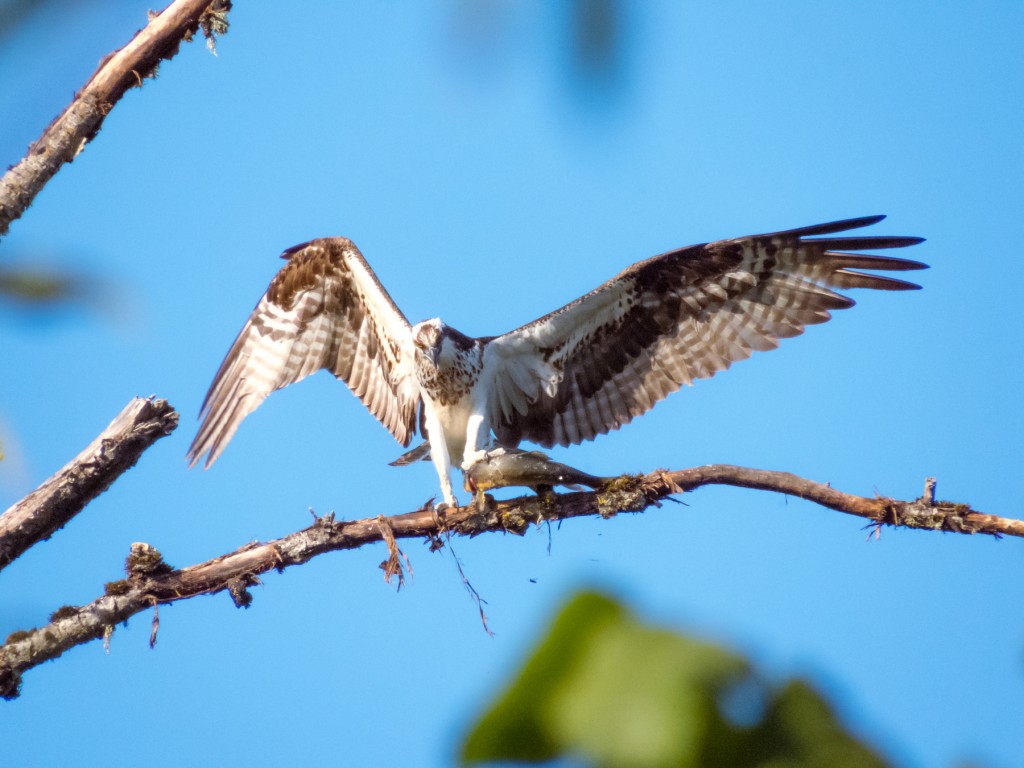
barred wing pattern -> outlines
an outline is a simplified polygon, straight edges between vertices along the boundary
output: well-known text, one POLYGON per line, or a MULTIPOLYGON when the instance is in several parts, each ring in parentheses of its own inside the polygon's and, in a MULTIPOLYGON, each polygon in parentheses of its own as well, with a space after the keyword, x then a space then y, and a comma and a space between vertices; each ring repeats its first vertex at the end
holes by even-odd
POLYGON ((415 431, 419 391, 412 362, 413 352, 410 326, 357 249, 346 237, 316 239, 285 251, 282 257, 290 261, 275 277, 225 357, 206 396, 201 413, 202 423, 188 454, 191 467, 206 453, 205 468, 216 460, 241 423, 271 392, 325 368, 345 383, 404 447, 408 445, 415 431))
POLYGON ((489 420, 500 443, 511 447, 524 438, 546 447, 575 444, 621 427, 685 384, 711 376, 757 351, 776 348, 780 339, 801 334, 806 326, 827 321, 832 310, 849 308, 855 303, 831 288, 915 289, 920 286, 859 270, 914 270, 927 266, 915 261, 848 252, 902 247, 922 242, 917 237, 854 236, 808 239, 874 224, 885 217, 873 216, 683 248, 635 264, 589 294, 526 326, 489 341, 484 356, 492 367, 493 386, 488 403, 489 420))

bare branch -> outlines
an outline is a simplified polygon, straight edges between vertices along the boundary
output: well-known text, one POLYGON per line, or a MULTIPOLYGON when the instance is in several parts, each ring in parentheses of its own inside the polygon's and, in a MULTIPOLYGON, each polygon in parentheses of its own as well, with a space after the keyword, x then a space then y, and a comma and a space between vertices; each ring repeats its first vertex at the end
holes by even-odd
POLYGON ((106 584, 105 595, 80 608, 64 607, 55 613, 46 627, 12 634, 0 649, 0 695, 10 698, 17 695, 22 673, 78 644, 109 635, 115 625, 155 605, 225 591, 240 608, 252 602, 247 588, 259 583, 258 575, 300 564, 326 552, 356 548, 372 542, 385 541, 394 557, 398 538, 429 538, 436 549, 443 534, 474 535, 495 530, 522 534, 531 524, 588 515, 608 517, 622 511, 639 512, 673 494, 710 484, 723 484, 779 492, 804 498, 835 510, 863 517, 879 526, 890 525, 965 533, 1024 536, 1024 522, 975 512, 966 505, 924 500, 905 501, 854 496, 790 474, 723 465, 711 465, 672 472, 658 471, 646 476, 621 476, 596 491, 490 501, 482 514, 472 505, 440 514, 429 508, 385 518, 379 516, 339 523, 331 515, 319 518, 309 527, 268 543, 248 545, 215 559, 174 571, 151 545, 135 543, 126 563, 127 578, 106 584))
POLYGON ((884 497, 866 498, 838 491, 825 484, 817 483, 789 473, 752 469, 728 465, 710 465, 663 474, 662 483, 668 478, 684 491, 694 489, 703 485, 720 484, 777 492, 799 497, 831 509, 865 518, 877 524, 969 534, 980 533, 1001 536, 1024 537, 1024 521, 977 512, 968 505, 947 501, 934 501, 935 478, 927 478, 923 497, 912 501, 902 501, 884 497))
POLYGON ((0 571, 38 541, 48 538, 67 523, 119 476, 135 464, 143 452, 158 439, 171 433, 178 424, 178 415, 165 400, 135 398, 82 452, 30 494, 0 515, 0 571))
POLYGON ((151 16, 149 24, 135 35, 128 44, 106 58, 69 105, 45 130, 21 161, 9 169, 0 180, 0 237, 8 231, 10 223, 21 216, 44 186, 65 163, 71 162, 100 129, 104 119, 119 99, 132 87, 141 87, 144 78, 153 77, 160 62, 175 55, 182 40, 189 41, 200 26, 210 42, 215 34, 223 34, 227 28, 226 15, 231 6, 231 0, 175 0, 162 12, 151 16))

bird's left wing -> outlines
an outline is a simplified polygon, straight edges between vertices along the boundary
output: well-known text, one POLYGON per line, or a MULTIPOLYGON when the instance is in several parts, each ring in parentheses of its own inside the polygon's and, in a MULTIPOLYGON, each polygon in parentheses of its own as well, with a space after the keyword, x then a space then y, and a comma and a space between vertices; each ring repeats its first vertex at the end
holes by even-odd
POLYGON ((514 447, 523 438, 546 447, 579 443, 624 425, 681 386, 699 378, 706 378, 757 351, 776 348, 779 339, 800 334, 807 325, 828 321, 831 310, 847 308, 854 303, 831 288, 913 289, 916 285, 858 270, 909 270, 926 266, 915 261, 848 252, 903 247, 922 241, 913 237, 856 236, 818 237, 877 223, 880 215, 682 248, 635 264, 595 290, 551 314, 507 334, 486 341, 483 364, 489 379, 488 414, 491 427, 501 444, 514 447))
POLYGON ((201 409, 202 424, 187 456, 192 466, 206 453, 205 467, 212 465, 240 424, 270 393, 321 369, 326 369, 345 382, 375 416, 403 446, 408 445, 415 431, 419 392, 412 363, 413 351, 410 326, 358 250, 347 238, 323 238, 291 248, 281 256, 289 261, 277 274, 230 349, 214 379, 201 409))

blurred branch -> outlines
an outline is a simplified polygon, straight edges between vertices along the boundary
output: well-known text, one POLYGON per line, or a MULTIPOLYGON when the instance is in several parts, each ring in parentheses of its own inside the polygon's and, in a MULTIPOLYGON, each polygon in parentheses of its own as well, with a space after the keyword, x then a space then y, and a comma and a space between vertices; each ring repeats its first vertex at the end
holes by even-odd
POLYGON ((132 87, 141 86, 144 78, 153 77, 160 62, 175 55, 182 40, 189 41, 200 27, 211 44, 215 35, 227 31, 227 15, 232 0, 175 0, 163 11, 151 17, 148 25, 136 34, 126 46, 107 56, 70 104, 45 130, 38 140, 30 146, 27 155, 0 179, 0 237, 8 231, 10 223, 21 216, 44 186, 64 164, 72 161, 97 134, 105 117, 121 97, 132 87))
POLYGON ((178 415, 166 401, 136 398, 82 452, 30 494, 0 515, 0 571, 7 566, 38 541, 46 539, 65 525, 93 499, 109 487, 112 482, 136 463, 143 452, 158 439, 172 432, 177 425, 178 415))
POLYGON ((607 76, 613 69, 619 54, 622 22, 620 18, 623 10, 619 0, 573 0, 571 5, 572 29, 572 44, 576 65, 580 71, 593 76, 607 76))
MULTIPOLYGON (((259 574, 298 565, 326 552, 353 549, 382 540, 388 545, 389 557, 382 565, 386 578, 402 573, 397 538, 427 538, 436 549, 443 545, 442 535, 474 535, 495 531, 522 534, 533 523, 596 515, 609 517, 623 511, 640 512, 669 496, 710 484, 723 484, 779 492, 804 498, 829 508, 866 518, 880 528, 889 525, 964 533, 1004 534, 1024 537, 1024 522, 975 512, 966 505, 934 501, 931 483, 922 498, 912 501, 854 496, 790 474, 724 465, 711 465, 672 472, 658 471, 645 476, 621 476, 596 491, 523 497, 498 502, 488 499, 485 510, 477 511, 472 505, 438 513, 429 504, 419 510, 389 517, 377 516, 349 522, 337 522, 331 514, 317 519, 310 527, 266 543, 253 543, 200 564, 176 570, 165 563, 157 550, 146 543, 134 544, 126 562, 127 578, 106 584, 105 595, 82 607, 63 607, 53 614, 49 626, 13 633, 0 648, 0 695, 11 699, 17 695, 22 672, 75 646, 100 637, 109 638, 115 625, 151 607, 205 594, 228 592, 237 607, 246 607, 252 602, 248 588, 259 583, 259 574)), ((156 621, 150 644, 156 640, 156 621)))
POLYGON ((48 5, 52 4, 53 0, 0 0, 0 45, 4 44, 14 31, 32 16, 38 13, 48 5))

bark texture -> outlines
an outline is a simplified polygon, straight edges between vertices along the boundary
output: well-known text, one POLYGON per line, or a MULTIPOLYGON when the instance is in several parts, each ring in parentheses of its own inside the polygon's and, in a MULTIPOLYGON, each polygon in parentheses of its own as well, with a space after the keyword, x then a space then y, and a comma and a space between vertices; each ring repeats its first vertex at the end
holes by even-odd
MULTIPOLYGON (((253 543, 202 563, 177 570, 167 565, 156 548, 144 543, 133 544, 126 562, 126 578, 106 584, 104 595, 81 607, 65 606, 54 613, 46 627, 13 633, 0 648, 0 696, 17 697, 23 672, 77 645, 102 637, 109 638, 115 625, 148 608, 205 594, 227 592, 237 607, 247 607, 253 599, 247 588, 259 583, 259 576, 273 569, 280 571, 330 551, 349 549, 380 541, 386 542, 390 555, 381 565, 387 579, 402 572, 402 554, 396 541, 405 538, 426 538, 438 549, 447 535, 474 535, 498 531, 521 534, 532 524, 589 515, 612 516, 621 512, 640 512, 670 496, 711 484, 724 484, 794 495, 836 510, 865 518, 880 527, 888 525, 971 534, 1024 536, 1024 522, 976 512, 966 505, 933 500, 933 484, 926 483, 924 496, 911 501, 860 497, 791 474, 723 465, 711 465, 675 471, 657 471, 645 476, 621 476, 595 491, 535 497, 529 496, 498 502, 490 500, 483 511, 469 506, 438 514, 431 507, 388 517, 381 515, 343 523, 332 516, 319 518, 307 528, 266 543, 253 543)), ((155 643, 158 624, 155 611, 150 644, 155 643)))
POLYGON ((135 398, 82 452, 30 494, 0 515, 0 571, 38 541, 46 539, 66 524, 116 479, 136 463, 141 455, 152 443, 173 431, 178 424, 178 415, 165 400, 135 398))
POLYGON ((227 31, 227 13, 231 6, 230 0, 176 0, 160 13, 151 15, 149 24, 135 35, 127 45, 106 57, 69 105, 29 148, 27 154, 0 179, 0 236, 6 234, 11 223, 22 215, 43 187, 65 163, 71 162, 97 134, 106 116, 121 97, 132 87, 141 87, 144 78, 153 77, 160 62, 175 55, 182 40, 189 41, 200 27, 209 41, 227 31))

